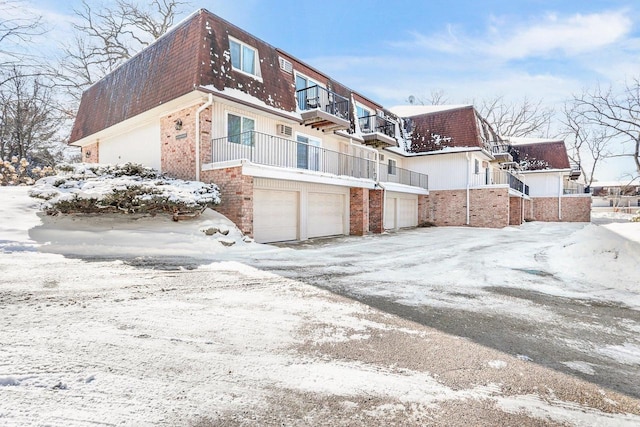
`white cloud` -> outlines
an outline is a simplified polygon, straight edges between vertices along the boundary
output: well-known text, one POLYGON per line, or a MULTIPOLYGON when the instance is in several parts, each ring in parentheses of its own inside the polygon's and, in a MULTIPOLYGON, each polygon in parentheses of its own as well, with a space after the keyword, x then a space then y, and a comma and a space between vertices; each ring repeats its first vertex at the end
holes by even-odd
POLYGON ((490 21, 482 34, 471 34, 456 26, 447 25, 446 32, 426 35, 412 32, 412 40, 394 43, 396 47, 420 48, 452 54, 474 54, 480 56, 488 56, 504 60, 546 56, 560 52, 570 56, 599 50, 624 39, 632 30, 633 22, 626 11, 609 11, 607 12, 561 16, 551 13, 538 18, 520 21, 503 17, 491 17, 490 21))
POLYGON ((598 50, 621 40, 632 30, 632 20, 622 12, 606 12, 586 15, 578 14, 565 18, 561 18, 554 14, 549 14, 539 22, 527 28, 519 29, 503 38, 498 35, 498 40, 492 42, 488 45, 489 51, 494 55, 509 58, 522 58, 532 56, 546 55, 560 51, 568 55, 573 55, 598 50))

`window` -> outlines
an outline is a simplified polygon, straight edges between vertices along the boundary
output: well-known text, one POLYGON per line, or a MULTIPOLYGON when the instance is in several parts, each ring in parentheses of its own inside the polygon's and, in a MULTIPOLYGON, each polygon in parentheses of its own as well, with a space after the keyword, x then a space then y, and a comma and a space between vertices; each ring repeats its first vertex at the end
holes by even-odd
POLYGON ((320 168, 320 149, 321 141, 304 135, 297 135, 297 168, 318 171, 320 168))
POLYGON ((318 108, 322 108, 321 101, 321 92, 319 87, 323 87, 319 83, 303 75, 296 73, 295 78, 295 84, 297 95, 298 106, 300 110, 309 110, 318 108))
POLYGON ((252 146, 254 141, 255 122, 253 119, 229 113, 227 116, 227 129, 228 141, 234 143, 252 146))
POLYGON ((233 68, 255 76, 260 76, 260 74, 257 65, 257 50, 252 47, 230 37, 229 39, 232 66, 233 68))
POLYGON ((356 110, 357 116, 359 120, 359 125, 362 132, 373 132, 374 122, 375 117, 370 117, 374 114, 370 110, 360 105, 356 104, 356 110))
POLYGON ((390 159, 388 161, 388 174, 391 175, 396 175, 397 170, 396 167, 397 163, 396 160, 390 159))
POLYGON ((477 159, 475 159, 474 168, 475 166, 475 174, 479 174, 480 172, 480 161, 477 159))

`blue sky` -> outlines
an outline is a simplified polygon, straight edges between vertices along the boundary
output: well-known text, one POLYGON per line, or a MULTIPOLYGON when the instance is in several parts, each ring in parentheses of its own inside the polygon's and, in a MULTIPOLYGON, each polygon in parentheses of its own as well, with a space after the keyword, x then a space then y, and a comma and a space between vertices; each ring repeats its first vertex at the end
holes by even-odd
MULTIPOLYGON (((525 96, 556 106, 572 95, 597 84, 621 83, 627 78, 640 75, 640 3, 632 0, 584 1, 525 1, 504 0, 482 1, 461 0, 439 1, 326 0, 321 2, 293 0, 207 0, 191 3, 186 14, 198 8, 205 8, 275 46, 283 49, 352 88, 387 106, 404 103, 410 94, 427 99, 432 91, 443 90, 449 103, 465 103, 501 95, 517 101, 525 96)), ((30 0, 29 4, 45 16, 53 28, 48 40, 60 39, 68 35, 70 14, 80 1, 30 0)), ((600 179, 617 179, 613 169, 600 179)))

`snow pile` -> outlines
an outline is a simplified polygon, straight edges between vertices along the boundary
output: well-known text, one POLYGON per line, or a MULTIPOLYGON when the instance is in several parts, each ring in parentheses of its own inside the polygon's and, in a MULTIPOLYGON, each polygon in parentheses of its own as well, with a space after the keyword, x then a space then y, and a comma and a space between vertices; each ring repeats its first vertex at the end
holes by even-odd
POLYGON ((181 263, 199 264, 220 258, 221 253, 241 253, 269 248, 255 243, 245 235, 224 215, 207 208, 198 217, 183 221, 172 221, 171 216, 163 215, 102 213, 98 215, 45 215, 37 211, 36 200, 28 196, 26 187, 2 187, 0 198, 0 253, 46 252, 87 259, 134 259, 144 263, 154 258, 163 260, 174 258, 176 266, 181 263))
POLYGON ((78 164, 60 166, 61 174, 39 179, 29 193, 33 197, 46 200, 42 207, 48 214, 65 213, 93 213, 102 212, 151 213, 161 212, 180 213, 192 213, 200 211, 208 206, 220 203, 218 187, 214 184, 180 180, 165 177, 153 169, 130 163, 122 165, 78 164))

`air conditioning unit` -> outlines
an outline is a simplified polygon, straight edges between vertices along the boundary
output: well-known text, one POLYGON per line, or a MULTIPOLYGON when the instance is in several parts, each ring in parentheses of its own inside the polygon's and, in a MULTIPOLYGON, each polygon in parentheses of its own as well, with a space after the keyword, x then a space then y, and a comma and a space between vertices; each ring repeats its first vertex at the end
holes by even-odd
POLYGON ((293 131, 292 126, 290 126, 282 124, 278 124, 277 127, 277 131, 278 135, 284 136, 286 137, 290 137, 293 135, 293 131))
POLYGON ((281 57, 279 57, 279 63, 281 70, 285 71, 287 73, 292 74, 293 70, 293 67, 291 62, 281 57))

